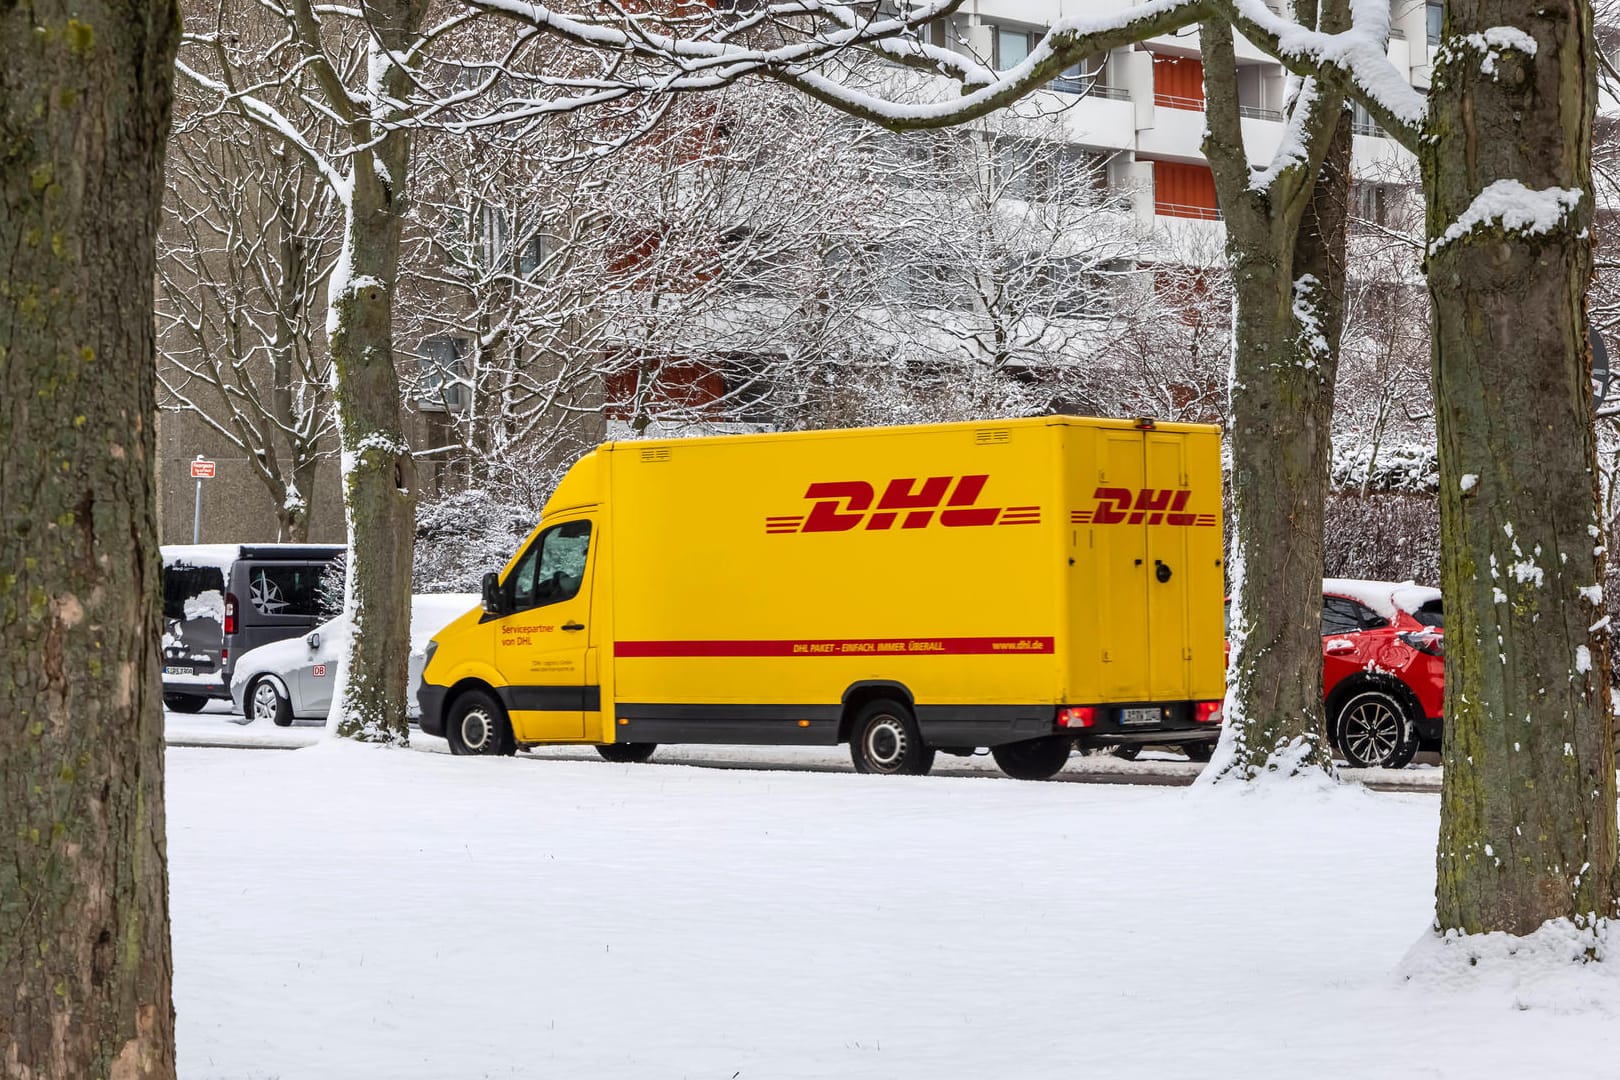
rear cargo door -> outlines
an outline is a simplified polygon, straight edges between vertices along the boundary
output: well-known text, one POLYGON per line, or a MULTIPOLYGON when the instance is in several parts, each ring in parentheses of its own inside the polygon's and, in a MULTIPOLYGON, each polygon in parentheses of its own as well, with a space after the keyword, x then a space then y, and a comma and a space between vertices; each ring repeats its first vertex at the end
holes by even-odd
POLYGON ((1144 484, 1143 436, 1137 431, 1106 430, 1101 433, 1098 457, 1098 480, 1093 531, 1097 547, 1096 572, 1096 612, 1100 628, 1101 661, 1100 678, 1102 693, 1111 701, 1145 700, 1148 686, 1149 628, 1147 549, 1145 528, 1130 523, 1131 508, 1144 484))
POLYGON ((1191 643, 1189 620, 1189 585, 1196 579, 1189 558, 1189 528, 1182 523, 1190 492, 1187 458, 1187 438, 1181 435, 1145 433, 1145 481, 1136 503, 1141 512, 1146 546, 1146 604, 1148 623, 1148 669, 1152 697, 1157 700, 1184 700, 1190 697, 1191 643))

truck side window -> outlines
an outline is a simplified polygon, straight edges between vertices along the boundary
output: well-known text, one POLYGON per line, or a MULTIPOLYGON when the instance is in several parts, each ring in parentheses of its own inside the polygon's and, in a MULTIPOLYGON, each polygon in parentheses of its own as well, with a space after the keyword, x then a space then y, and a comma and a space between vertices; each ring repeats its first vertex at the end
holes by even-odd
POLYGON ((519 611, 572 599, 577 595, 583 581, 592 527, 590 521, 575 521, 554 526, 542 532, 515 569, 512 578, 513 610, 519 611))

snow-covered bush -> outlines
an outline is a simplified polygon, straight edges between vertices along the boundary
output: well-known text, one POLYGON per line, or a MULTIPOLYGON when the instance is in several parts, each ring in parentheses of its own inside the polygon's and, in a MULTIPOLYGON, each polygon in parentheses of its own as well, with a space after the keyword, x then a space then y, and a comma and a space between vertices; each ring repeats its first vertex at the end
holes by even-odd
POLYGON ((1331 492, 1326 501, 1324 531, 1324 560, 1326 576, 1401 581, 1410 579, 1422 584, 1439 585, 1439 506, 1433 495, 1379 492, 1364 497, 1352 491, 1331 492))
POLYGON ((539 519, 539 509, 501 499, 483 490, 468 490, 432 499, 424 498, 418 507, 413 589, 419 593, 454 592, 478 592, 484 572, 501 569, 539 519))

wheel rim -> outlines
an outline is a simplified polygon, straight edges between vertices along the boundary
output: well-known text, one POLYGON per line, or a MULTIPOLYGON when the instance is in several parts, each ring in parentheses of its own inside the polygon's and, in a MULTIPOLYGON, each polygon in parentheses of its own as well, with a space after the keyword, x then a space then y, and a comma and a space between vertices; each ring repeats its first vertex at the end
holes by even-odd
POLYGON ((875 718, 868 726, 863 741, 863 750, 866 758, 875 770, 883 772, 896 771, 900 766, 907 750, 908 740, 904 726, 900 720, 891 716, 886 715, 875 718))
POLYGON ((489 745, 493 736, 493 723, 487 711, 480 707, 474 707, 463 715, 460 726, 461 741, 466 749, 473 752, 483 752, 489 745))
POLYGON ((1347 754, 1366 764, 1378 765, 1391 759, 1401 739, 1404 721, 1386 699, 1374 697, 1358 701, 1346 712, 1342 730, 1342 738, 1347 754))
POLYGON ((254 719, 274 719, 278 712, 279 696, 273 685, 266 681, 261 681, 254 689, 252 703, 254 719))

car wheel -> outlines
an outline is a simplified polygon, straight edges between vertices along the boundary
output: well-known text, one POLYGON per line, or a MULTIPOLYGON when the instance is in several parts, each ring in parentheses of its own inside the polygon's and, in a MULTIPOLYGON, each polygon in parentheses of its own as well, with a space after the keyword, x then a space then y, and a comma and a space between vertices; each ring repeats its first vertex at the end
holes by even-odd
POLYGON ((162 696, 165 707, 175 712, 188 713, 196 713, 202 711, 208 700, 205 696, 175 693, 167 693, 162 696))
POLYGON ((1181 748, 1189 760, 1198 763, 1205 763, 1210 762, 1217 744, 1215 741, 1202 742, 1182 744, 1181 748))
POLYGON ((902 704, 886 699, 871 701, 861 709, 855 720, 850 746, 853 765, 858 772, 897 775, 925 775, 932 767, 936 751, 923 743, 910 710, 902 704))
POLYGON ((1066 736, 1048 736, 1041 738, 1005 744, 991 748, 992 757, 1007 776, 1023 780, 1045 780, 1060 772, 1072 752, 1072 740, 1066 736))
POLYGON ((1382 690, 1367 689, 1352 694, 1339 709, 1334 728, 1338 747, 1350 766, 1358 768, 1400 768, 1410 763, 1418 748, 1415 726, 1405 706, 1394 695, 1382 690))
POLYGON ((614 744, 600 744, 595 747, 601 757, 608 761, 618 763, 643 763, 650 759, 657 747, 656 743, 618 743, 614 744))
POLYGON ((450 710, 446 727, 446 736, 451 752, 458 755, 511 755, 515 753, 515 744, 509 722, 504 710, 492 696, 481 691, 469 691, 458 697, 450 710))
POLYGON ((249 687, 244 699, 245 710, 248 721, 269 720, 277 726, 286 727, 291 725, 293 718, 290 702, 281 692, 273 680, 266 677, 260 677, 249 687))

